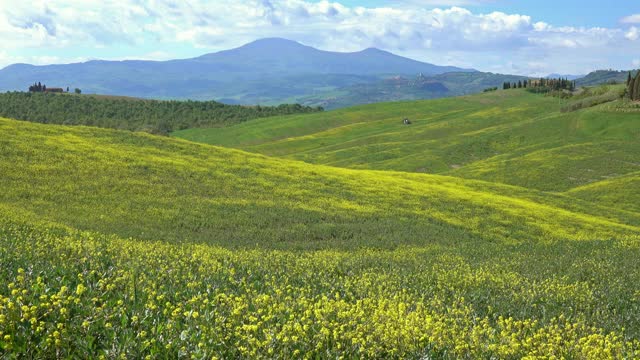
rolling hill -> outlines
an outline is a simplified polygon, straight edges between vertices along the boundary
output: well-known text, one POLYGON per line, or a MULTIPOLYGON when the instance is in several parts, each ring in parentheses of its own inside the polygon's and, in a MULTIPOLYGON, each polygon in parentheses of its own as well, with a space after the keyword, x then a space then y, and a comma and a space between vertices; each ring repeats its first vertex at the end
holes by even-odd
POLYGON ((361 104, 369 104, 381 102, 420 100, 425 99, 433 99, 479 93, 488 88, 499 87, 505 82, 513 83, 529 78, 521 76, 496 74, 480 72, 450 72, 443 74, 428 76, 421 74, 412 77, 402 76, 389 77, 376 82, 350 85, 350 86, 308 96, 293 98, 289 101, 314 106, 321 106, 326 109, 336 109, 361 104))
MULTIPOLYGON (((575 189, 577 198, 495 183, 437 175, 349 169, 310 164, 148 134, 87 127, 40 124, 0 118, 0 261, 0 351, 38 358, 136 357, 283 358, 305 354, 318 358, 513 358, 562 355, 575 358, 632 357, 640 351, 639 289, 640 215, 631 208, 596 203, 591 189, 575 189)), ((357 125, 356 114, 373 118, 384 113, 383 104, 328 114, 335 124, 348 113, 357 125)), ((468 123, 494 118, 500 112, 475 109, 468 123)), ((488 97, 457 99, 460 104, 492 105, 488 97)), ((514 93, 504 95, 515 107, 526 95, 514 93)), ((633 194, 622 178, 615 184, 623 193, 633 194)), ((285 128, 298 116, 279 118, 285 128)), ((469 125, 467 133, 480 134, 486 131, 469 125)), ((309 127, 327 127, 319 121, 308 121, 309 127)), ((546 104, 547 98, 539 97, 526 100, 546 104)), ((502 102, 505 113, 519 113, 502 102)))
MULTIPOLYGON (((427 101, 387 103, 351 108, 319 114, 285 117, 266 118, 222 129, 195 129, 176 132, 175 136, 195 141, 234 147, 263 154, 346 168, 403 171, 446 175, 509 184, 543 191, 562 192, 637 172, 640 168, 637 159, 640 153, 640 125, 637 111, 619 111, 609 103, 572 112, 559 111, 586 100, 577 95, 574 101, 532 94, 518 89, 470 96, 427 101), (414 123, 408 127, 401 123, 406 116, 414 123)), ((594 97, 601 96, 599 91, 593 91, 594 97)))
POLYGON ((308 246, 356 242, 388 247, 403 243, 418 244, 431 237, 458 239, 474 237, 520 241, 533 237, 562 239, 575 237, 596 239, 635 231, 639 221, 617 220, 614 212, 590 208, 566 210, 563 201, 530 199, 543 198, 543 194, 517 195, 527 192, 523 189, 435 175, 411 175, 396 172, 360 171, 308 165, 300 162, 274 159, 238 151, 130 133, 79 127, 49 126, 6 120, 0 123, 3 158, 1 166, 5 191, 0 196, 0 203, 29 212, 35 217, 77 228, 140 238, 203 241, 225 244, 250 244, 268 241, 289 243, 296 240, 308 246), (393 238, 393 233, 405 233, 401 238, 393 238), (496 221, 479 221, 492 216, 496 221))
POLYGON ((609 84, 613 83, 622 84, 626 83, 627 77, 629 73, 635 74, 636 70, 625 71, 607 70, 597 70, 575 80, 578 86, 591 86, 603 84, 609 84))

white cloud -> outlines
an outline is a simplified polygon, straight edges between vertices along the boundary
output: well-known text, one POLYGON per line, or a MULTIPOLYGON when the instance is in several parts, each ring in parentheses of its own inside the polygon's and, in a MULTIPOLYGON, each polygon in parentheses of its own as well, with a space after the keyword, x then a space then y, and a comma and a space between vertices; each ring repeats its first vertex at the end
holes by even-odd
POLYGON ((622 23, 633 24, 640 24, 640 14, 635 14, 625 17, 622 19, 621 20, 622 23))
POLYGON ((632 66, 638 68, 636 67, 640 67, 640 59, 634 59, 632 62, 632 66))
MULTIPOLYGON (((640 38, 639 29, 557 27, 544 21, 537 21, 526 15, 498 12, 479 14, 458 6, 475 4, 491 0, 407 0, 380 7, 350 7, 334 1, 313 2, 302 0, 233 0, 219 1, 197 0, 178 2, 170 0, 133 0, 111 1, 85 0, 39 0, 17 3, 0 0, 0 37, 3 41, 4 57, 0 57, 0 65, 20 58, 30 60, 25 51, 60 54, 65 49, 116 48, 123 44, 135 48, 145 44, 145 52, 164 51, 158 59, 168 58, 176 47, 203 48, 202 52, 226 49, 263 37, 285 37, 327 50, 354 51, 369 47, 377 47, 430 62, 521 73, 586 71, 599 66, 609 67, 609 60, 602 55, 616 51, 626 41, 640 38), (455 7, 433 9, 434 5, 455 7), (538 63, 554 64, 545 68, 538 63), (563 50, 573 52, 569 58, 563 50)), ((631 50, 625 62, 640 55, 640 50, 631 50)), ((635 15, 622 20, 626 22, 635 21, 635 15)), ((90 57, 94 54, 81 54, 90 57)))

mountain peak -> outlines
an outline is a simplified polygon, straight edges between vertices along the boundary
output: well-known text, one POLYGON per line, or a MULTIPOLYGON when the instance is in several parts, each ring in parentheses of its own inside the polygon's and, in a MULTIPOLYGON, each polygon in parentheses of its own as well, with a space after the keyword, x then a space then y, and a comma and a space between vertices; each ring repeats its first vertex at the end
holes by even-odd
POLYGON ((258 39, 247 44, 245 45, 249 45, 268 44, 270 45, 277 44, 302 45, 296 41, 284 38, 275 37, 271 37, 269 38, 264 38, 258 39))
POLYGON ((388 52, 374 47, 370 47, 360 51, 363 53, 388 53, 388 52))
POLYGON ((283 38, 273 37, 275 38, 267 38, 259 39, 244 45, 239 48, 241 49, 245 48, 266 49, 282 49, 309 48, 309 47, 295 41, 283 38))

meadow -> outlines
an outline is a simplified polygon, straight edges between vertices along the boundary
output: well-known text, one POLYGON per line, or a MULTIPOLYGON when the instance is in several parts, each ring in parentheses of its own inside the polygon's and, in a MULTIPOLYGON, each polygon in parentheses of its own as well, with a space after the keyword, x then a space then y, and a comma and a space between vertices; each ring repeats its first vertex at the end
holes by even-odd
MULTIPOLYGON (((637 159, 640 155, 640 130, 637 110, 623 111, 610 103, 570 112, 561 112, 564 108, 601 98, 601 90, 590 90, 592 96, 577 96, 573 99, 561 99, 534 94, 521 90, 502 91, 464 97, 424 101, 376 104, 313 115, 265 118, 221 129, 191 129, 175 132, 175 136, 195 141, 236 148, 268 155, 300 160, 311 163, 350 168, 420 172, 496 182, 546 191, 560 192, 640 171, 637 159), (412 120, 412 125, 404 126, 401 120, 406 117, 412 120)), ((609 93, 609 87, 604 87, 605 93, 609 93)), ((624 87, 614 86, 618 91, 624 87)))
POLYGON ((394 358, 437 359, 627 359, 640 357, 640 213, 637 206, 637 169, 632 165, 639 131, 636 113, 615 110, 611 103, 562 114, 566 101, 512 90, 448 100, 374 105, 324 113, 262 119, 215 130, 188 131, 177 135, 252 152, 148 134, 80 126, 64 126, 0 119, 0 358, 317 359, 394 358), (568 155, 558 143, 591 149, 568 155), (415 171, 429 160, 440 171, 415 171), (414 126, 402 127, 402 117, 417 119, 414 126), (494 164, 503 156, 511 161, 503 169, 494 164), (554 161, 541 168, 527 160, 554 161), (569 166, 570 174, 559 176, 561 166, 569 166), (340 151, 362 155, 351 159, 340 151), (587 174, 574 180, 577 169, 587 174))

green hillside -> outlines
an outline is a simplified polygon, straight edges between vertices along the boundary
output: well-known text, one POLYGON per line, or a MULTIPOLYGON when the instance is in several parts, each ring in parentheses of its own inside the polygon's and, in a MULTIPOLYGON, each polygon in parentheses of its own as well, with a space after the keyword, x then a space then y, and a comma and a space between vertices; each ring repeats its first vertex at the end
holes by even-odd
POLYGON ((590 104, 592 99, 580 98, 565 100, 528 93, 523 90, 511 90, 463 97, 426 101, 378 104, 309 115, 267 118, 222 129, 193 129, 176 132, 175 136, 195 141, 234 147, 267 155, 299 160, 311 163, 359 169, 391 170, 437 174, 504 183, 538 190, 560 192, 640 171, 637 159, 640 155, 640 124, 637 111, 620 111, 608 104, 567 112, 563 110, 575 108, 577 103, 590 104), (401 123, 406 116, 413 122, 409 127, 401 123))
POLYGON ((479 72, 448 72, 443 74, 427 76, 420 74, 416 76, 388 76, 377 81, 369 81, 333 89, 329 91, 317 91, 312 95, 293 97, 287 101, 308 105, 321 106, 326 109, 334 109, 363 104, 371 104, 380 102, 403 101, 427 99, 433 99, 479 93, 488 88, 500 86, 505 82, 511 83, 527 79, 527 77, 479 72))
POLYGON ((640 354, 640 320, 639 215, 632 210, 592 205, 588 188, 578 194, 584 201, 523 188, 446 176, 338 168, 286 160, 175 139, 108 129, 47 125, 0 119, 0 262, 0 353, 36 358, 143 357, 192 358, 424 358, 483 358, 562 357, 587 359, 632 358, 640 354))
POLYGON ((580 86, 590 86, 609 83, 614 83, 623 84, 626 82, 629 72, 635 75, 637 70, 624 71, 608 70, 599 70, 592 72, 585 76, 576 80, 577 84, 580 86))
POLYGON ((568 206, 562 200, 544 199, 543 194, 518 195, 523 189, 433 175, 406 176, 402 173, 340 169, 274 159, 242 152, 181 141, 93 128, 49 126, 3 120, 0 124, 3 157, 0 161, 4 190, 0 196, 0 203, 32 213, 34 218, 44 219, 78 228, 140 238, 215 242, 228 245, 243 245, 269 242, 274 244, 295 241, 306 247, 318 247, 355 244, 387 247, 399 244, 422 244, 429 238, 458 239, 465 238, 522 241, 534 238, 559 239, 575 238, 600 239, 638 231, 639 219, 586 206, 565 210, 568 206))

